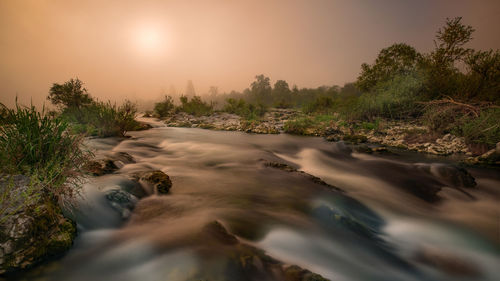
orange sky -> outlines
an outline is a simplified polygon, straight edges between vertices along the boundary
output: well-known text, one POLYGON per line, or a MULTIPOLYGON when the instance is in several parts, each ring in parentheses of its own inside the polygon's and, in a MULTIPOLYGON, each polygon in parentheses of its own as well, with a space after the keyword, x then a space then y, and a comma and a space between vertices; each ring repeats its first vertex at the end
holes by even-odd
POLYGON ((202 0, 162 1, 100 0, 0 0, 0 102, 12 106, 16 93, 22 103, 29 103, 31 98, 36 106, 43 102, 52 83, 65 81, 75 76, 83 80, 92 95, 101 99, 157 99, 173 85, 179 91, 184 91, 187 80, 192 79, 198 94, 207 93, 209 86, 218 86, 221 91, 241 90, 249 86, 256 74, 265 74, 273 80, 284 79, 301 87, 314 87, 322 85, 340 85, 356 79, 362 62, 372 62, 380 49, 396 42, 405 42, 424 52, 432 48, 434 34, 447 17, 463 16, 463 21, 476 29, 471 47, 483 49, 500 49, 500 1, 370 0, 361 1, 293 0, 202 0))

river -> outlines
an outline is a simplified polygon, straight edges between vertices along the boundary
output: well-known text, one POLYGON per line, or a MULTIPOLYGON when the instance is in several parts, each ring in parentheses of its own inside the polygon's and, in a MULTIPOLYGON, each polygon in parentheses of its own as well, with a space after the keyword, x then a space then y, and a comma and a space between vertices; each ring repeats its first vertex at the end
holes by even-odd
POLYGON ((155 129, 129 133, 130 138, 122 141, 111 139, 95 139, 90 142, 98 153, 108 151, 128 152, 137 161, 124 166, 114 174, 93 178, 84 185, 83 196, 75 215, 79 228, 79 235, 72 250, 61 259, 47 264, 30 272, 29 279, 42 280, 270 280, 279 278, 273 271, 277 263, 300 266, 331 280, 497 280, 500 275, 500 210, 500 177, 497 170, 469 169, 478 186, 466 189, 449 160, 406 152, 388 155, 357 154, 344 144, 327 142, 321 138, 286 135, 260 135, 189 128, 167 128, 149 118, 155 129), (162 170, 171 177, 173 185, 168 195, 154 195, 140 199, 130 219, 124 221, 105 199, 105 190, 130 188, 129 174, 146 170, 162 170), (419 195, 418 190, 440 188, 439 198, 428 199, 419 195), (283 163, 306 173, 272 167, 268 163, 283 163), (306 174, 313 175, 342 191, 318 182, 306 174), (240 241, 235 244, 232 235, 240 241), (210 229, 218 229, 214 235, 210 229))

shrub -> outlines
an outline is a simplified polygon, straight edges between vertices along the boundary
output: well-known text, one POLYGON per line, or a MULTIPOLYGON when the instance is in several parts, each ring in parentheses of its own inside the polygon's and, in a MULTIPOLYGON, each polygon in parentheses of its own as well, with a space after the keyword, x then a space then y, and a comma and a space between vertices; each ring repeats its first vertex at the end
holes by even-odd
POLYGON ((311 128, 312 127, 314 123, 310 118, 306 117, 299 117, 299 118, 292 120, 287 121, 284 125, 284 130, 286 133, 302 135, 307 134, 307 130, 311 128))
POLYGON ((23 174, 31 177, 41 183, 46 193, 56 199, 68 200, 75 197, 75 185, 77 178, 80 174, 80 169, 86 162, 90 154, 81 149, 82 137, 68 133, 68 124, 59 117, 51 117, 43 111, 39 112, 33 107, 22 107, 17 104, 15 109, 8 109, 6 116, 7 124, 0 126, 0 171, 4 174, 23 174))
POLYGON ((333 111, 333 107, 335 103, 333 99, 331 97, 323 96, 319 96, 313 101, 309 103, 304 104, 302 108, 303 112, 306 113, 311 113, 315 112, 326 113, 333 111))
POLYGON ((496 143, 500 142, 500 108, 490 108, 481 111, 478 117, 467 115, 463 116, 457 121, 455 126, 452 128, 452 132, 457 135, 464 137, 467 143, 472 144, 484 144, 491 148, 495 147, 496 143))
POLYGON ((223 110, 226 112, 239 115, 240 116, 247 120, 256 120, 263 116, 267 111, 267 109, 264 104, 260 103, 254 104, 250 103, 246 103, 243 99, 235 100, 237 99, 228 98, 230 99, 226 99, 226 104, 223 110))
POLYGON ((211 104, 207 104, 206 102, 202 101, 200 97, 199 96, 195 96, 190 99, 192 100, 189 100, 187 96, 182 96, 180 97, 181 105, 177 110, 182 111, 192 115, 198 116, 209 115, 212 113, 213 109, 213 105, 211 104))
POLYGON ((165 96, 165 97, 164 101, 160 102, 155 104, 154 109, 154 113, 159 117, 165 117, 169 115, 174 109, 175 108, 172 97, 170 96, 165 96))
POLYGON ((80 133, 102 137, 119 136, 124 136, 127 131, 138 129, 141 125, 135 119, 135 115, 137 111, 136 105, 129 101, 125 101, 123 105, 119 106, 110 102, 100 102, 98 101, 86 106, 79 108, 72 107, 64 109, 62 113, 63 118, 70 123, 74 133, 80 133))
POLYGON ((382 117, 394 119, 403 119, 411 117, 415 117, 421 114, 421 107, 416 103, 420 98, 423 87, 423 81, 417 73, 413 73, 408 75, 399 75, 390 80, 380 83, 375 86, 374 92, 366 93, 362 95, 355 101, 353 105, 342 108, 343 114, 350 119, 355 119, 372 120, 378 117, 382 117))

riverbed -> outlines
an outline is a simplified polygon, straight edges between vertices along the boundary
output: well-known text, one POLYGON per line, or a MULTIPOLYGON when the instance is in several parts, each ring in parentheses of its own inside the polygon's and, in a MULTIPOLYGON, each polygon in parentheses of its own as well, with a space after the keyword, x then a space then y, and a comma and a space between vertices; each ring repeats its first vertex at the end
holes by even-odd
POLYGON ((464 172, 447 159, 411 153, 385 155, 356 153, 342 142, 328 142, 321 138, 286 135, 262 135, 188 128, 170 128, 149 118, 152 129, 138 132, 130 132, 128 140, 96 139, 89 142, 97 154, 105 152, 126 152, 134 158, 135 163, 126 164, 113 174, 92 178, 85 184, 78 209, 74 212, 79 228, 79 235, 72 250, 62 259, 47 264, 29 273, 29 279, 50 280, 274 280, 282 278, 276 268, 296 265, 331 280, 496 280, 500 274, 500 177, 498 170, 468 169, 476 184, 467 184, 464 172), (147 170, 161 170, 170 176, 173 184, 168 195, 152 195, 141 199, 130 217, 125 220, 111 207, 104 194, 111 189, 127 190, 131 184, 129 175, 147 170), (432 197, 427 190, 439 190, 432 197))

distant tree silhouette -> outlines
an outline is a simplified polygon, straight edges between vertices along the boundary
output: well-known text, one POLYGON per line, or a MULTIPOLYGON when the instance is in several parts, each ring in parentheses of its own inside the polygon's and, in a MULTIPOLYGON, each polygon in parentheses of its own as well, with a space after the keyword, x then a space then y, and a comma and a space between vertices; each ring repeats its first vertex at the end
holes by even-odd
POLYGON ((54 83, 50 89, 47 99, 51 101, 55 105, 57 105, 69 108, 80 108, 85 105, 91 104, 93 100, 92 99, 85 88, 83 88, 83 82, 77 78, 71 79, 63 84, 54 83))

